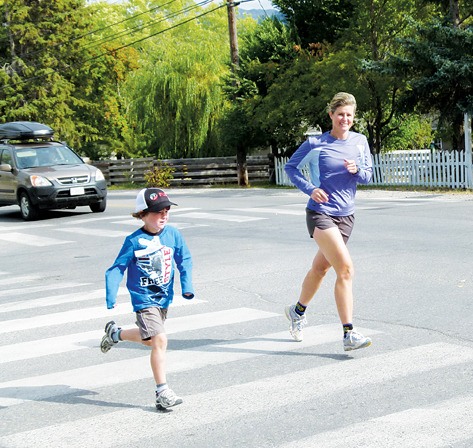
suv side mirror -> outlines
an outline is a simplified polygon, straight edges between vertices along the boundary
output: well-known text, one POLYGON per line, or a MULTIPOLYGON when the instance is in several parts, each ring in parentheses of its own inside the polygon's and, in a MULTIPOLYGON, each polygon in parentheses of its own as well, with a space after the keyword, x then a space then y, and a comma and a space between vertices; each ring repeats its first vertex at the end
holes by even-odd
POLYGON ((13 170, 11 165, 7 163, 3 164, 0 164, 0 171, 8 172, 12 172, 13 170))

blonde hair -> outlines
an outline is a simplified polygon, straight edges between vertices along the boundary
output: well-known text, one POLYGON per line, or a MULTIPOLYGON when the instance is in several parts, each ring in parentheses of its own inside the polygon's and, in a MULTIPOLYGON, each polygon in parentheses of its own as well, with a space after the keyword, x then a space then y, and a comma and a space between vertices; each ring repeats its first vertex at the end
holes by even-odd
POLYGON ((335 95, 327 106, 327 111, 333 114, 338 107, 349 106, 354 106, 354 113, 356 110, 356 106, 357 106, 355 97, 351 94, 344 92, 340 92, 335 95))

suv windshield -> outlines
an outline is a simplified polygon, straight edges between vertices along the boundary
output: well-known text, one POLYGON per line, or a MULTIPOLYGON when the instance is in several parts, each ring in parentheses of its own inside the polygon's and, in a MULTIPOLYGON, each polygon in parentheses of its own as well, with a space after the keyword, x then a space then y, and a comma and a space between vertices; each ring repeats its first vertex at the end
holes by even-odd
POLYGON ((42 147, 38 146, 33 148, 24 148, 16 149, 15 154, 18 168, 21 169, 27 168, 51 166, 56 165, 68 165, 81 164, 84 162, 75 153, 66 146, 48 146, 42 147))

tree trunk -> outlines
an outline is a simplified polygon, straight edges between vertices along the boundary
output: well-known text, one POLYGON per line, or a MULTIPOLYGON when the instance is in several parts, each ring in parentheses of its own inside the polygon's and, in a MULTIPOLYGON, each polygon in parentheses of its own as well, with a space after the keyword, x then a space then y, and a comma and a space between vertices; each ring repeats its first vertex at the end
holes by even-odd
POLYGON ((449 7, 452 24, 454 28, 458 28, 460 21, 459 1, 457 0, 450 0, 449 3, 449 7))
POLYGON ((241 186, 247 187, 249 186, 247 166, 247 157, 246 148, 239 144, 237 146, 237 167, 238 185, 241 186))

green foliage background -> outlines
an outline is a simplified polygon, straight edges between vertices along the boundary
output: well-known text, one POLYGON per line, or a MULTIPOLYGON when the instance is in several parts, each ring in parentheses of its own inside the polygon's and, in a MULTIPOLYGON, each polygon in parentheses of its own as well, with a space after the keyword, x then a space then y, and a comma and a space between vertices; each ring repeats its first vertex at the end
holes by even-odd
POLYGON ((328 1, 274 0, 280 16, 257 21, 249 17, 238 17, 239 64, 235 71, 231 69, 227 9, 225 2, 182 0, 131 0, 120 2, 73 0, 38 1, 32 0, 0 0, 0 12, 4 26, 0 28, 0 121, 29 120, 44 122, 56 130, 58 139, 66 140, 81 153, 92 158, 151 156, 159 158, 201 157, 236 154, 244 155, 259 150, 270 151, 274 154, 290 154, 300 144, 309 128, 328 129, 326 104, 337 91, 347 91, 355 94, 358 104, 356 130, 366 134, 373 152, 428 147, 433 140, 442 139, 455 149, 462 149, 463 113, 473 111, 473 35, 471 25, 472 2, 404 0, 332 0, 328 1))

